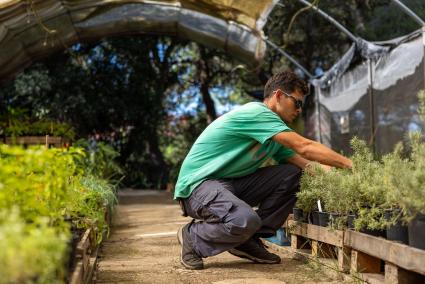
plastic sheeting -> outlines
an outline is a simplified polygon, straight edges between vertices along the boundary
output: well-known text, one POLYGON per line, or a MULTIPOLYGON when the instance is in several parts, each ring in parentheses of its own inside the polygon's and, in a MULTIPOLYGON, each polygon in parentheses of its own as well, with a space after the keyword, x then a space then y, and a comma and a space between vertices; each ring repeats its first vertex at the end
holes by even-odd
POLYGON ((392 49, 386 52, 377 51, 379 56, 364 57, 359 61, 360 54, 351 48, 342 59, 319 80, 315 80, 316 92, 316 101, 319 106, 316 110, 315 116, 317 120, 316 127, 318 138, 324 143, 337 150, 343 150, 346 154, 350 152, 349 142, 353 136, 357 136, 370 143, 378 154, 383 154, 392 151, 396 143, 402 141, 408 132, 425 129, 417 114, 418 106, 417 95, 418 91, 425 88, 424 54, 425 44, 421 30, 410 35, 380 44, 392 49))
POLYGON ((249 65, 257 65, 264 56, 266 47, 262 39, 262 29, 271 10, 278 0, 184 0, 142 1, 92 0, 88 1, 72 0, 73 1, 32 0, 22 1, 0 0, 0 81, 12 76, 34 61, 51 53, 68 47, 74 43, 81 41, 97 40, 109 36, 115 35, 148 33, 172 35, 195 41, 210 46, 224 49, 232 56, 249 65))

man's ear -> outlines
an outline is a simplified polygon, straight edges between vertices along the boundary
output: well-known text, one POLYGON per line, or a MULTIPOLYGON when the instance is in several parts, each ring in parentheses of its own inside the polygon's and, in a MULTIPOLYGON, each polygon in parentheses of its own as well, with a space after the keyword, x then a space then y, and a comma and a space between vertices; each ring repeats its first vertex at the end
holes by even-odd
POLYGON ((276 101, 277 100, 278 102, 283 94, 281 90, 279 89, 275 90, 276 101))

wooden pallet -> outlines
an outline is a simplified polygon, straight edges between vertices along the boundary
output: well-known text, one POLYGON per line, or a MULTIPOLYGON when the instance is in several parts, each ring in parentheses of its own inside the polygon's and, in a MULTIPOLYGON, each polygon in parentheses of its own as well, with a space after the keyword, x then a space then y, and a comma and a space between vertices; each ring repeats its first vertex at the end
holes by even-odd
POLYGON ((291 233, 291 249, 304 254, 307 248, 313 257, 328 258, 336 258, 339 271, 350 272, 355 276, 359 277, 368 283, 389 283, 393 284, 404 283, 425 283, 425 250, 418 249, 392 241, 350 230, 342 231, 294 221, 288 221, 288 228, 291 233), (381 271, 383 261, 385 264, 385 270, 381 271))
POLYGON ((295 250, 304 249, 311 249, 311 253, 313 257, 330 258, 335 258, 338 262, 338 269, 341 271, 349 271, 350 267, 350 250, 344 244, 344 231, 332 230, 328 228, 295 221, 288 221, 288 228, 291 233, 291 248, 295 250))
POLYGON ((359 273, 366 274, 364 278, 372 278, 367 282, 386 283, 425 283, 425 251, 392 241, 362 233, 349 230, 344 233, 344 244, 351 249, 351 269, 352 273, 359 273), (385 269, 381 273, 381 261, 385 262, 385 269))

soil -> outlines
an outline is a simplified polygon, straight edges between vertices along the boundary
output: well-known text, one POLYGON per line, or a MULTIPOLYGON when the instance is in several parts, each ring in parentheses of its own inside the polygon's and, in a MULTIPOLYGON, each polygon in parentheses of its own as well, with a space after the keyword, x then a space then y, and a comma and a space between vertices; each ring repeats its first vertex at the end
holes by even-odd
POLYGON ((188 217, 182 217, 178 204, 172 201, 171 194, 165 191, 137 190, 126 189, 119 192, 119 204, 114 215, 113 224, 109 238, 102 244, 96 277, 96 283, 208 283, 219 284, 262 283, 266 284, 291 283, 342 283, 343 281, 336 276, 330 276, 321 269, 294 259, 280 252, 282 263, 272 265, 256 264, 244 259, 238 258, 226 252, 216 256, 204 259, 205 269, 196 271, 186 269, 179 263, 180 246, 176 238, 176 233, 179 227, 190 221, 188 217))

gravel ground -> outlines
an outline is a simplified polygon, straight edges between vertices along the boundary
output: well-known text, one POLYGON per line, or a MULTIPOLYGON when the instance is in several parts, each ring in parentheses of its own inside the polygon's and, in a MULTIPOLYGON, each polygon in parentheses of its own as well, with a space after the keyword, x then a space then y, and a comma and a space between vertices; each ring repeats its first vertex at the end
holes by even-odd
POLYGON ((344 282, 336 275, 332 276, 328 273, 324 273, 323 269, 292 259, 289 254, 279 252, 282 258, 282 263, 273 265, 255 264, 249 261, 224 253, 210 258, 204 259, 205 269, 198 271, 187 270, 179 262, 180 247, 176 238, 176 233, 179 227, 191 220, 181 216, 179 206, 173 202, 170 193, 162 191, 140 190, 132 190, 128 189, 119 192, 120 204, 117 208, 113 221, 113 225, 109 239, 105 241, 101 249, 96 278, 96 283, 203 283, 226 284, 248 284, 311 283, 340 283, 344 282))

